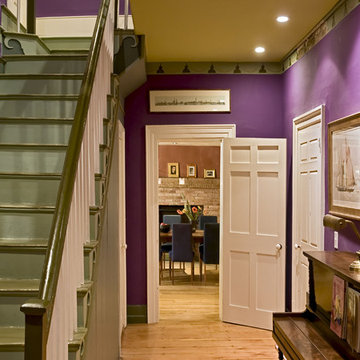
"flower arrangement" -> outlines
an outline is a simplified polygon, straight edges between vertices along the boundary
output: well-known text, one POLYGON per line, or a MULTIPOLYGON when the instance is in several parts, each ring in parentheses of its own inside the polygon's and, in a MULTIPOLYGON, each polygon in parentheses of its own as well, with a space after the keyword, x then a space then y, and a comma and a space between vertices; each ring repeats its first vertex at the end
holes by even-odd
POLYGON ((189 220, 189 222, 193 224, 194 229, 196 229, 199 219, 203 212, 202 208, 199 206, 195 207, 197 206, 190 207, 189 202, 182 194, 182 197, 185 203, 183 210, 179 210, 178 208, 177 213, 180 215, 185 214, 189 220))

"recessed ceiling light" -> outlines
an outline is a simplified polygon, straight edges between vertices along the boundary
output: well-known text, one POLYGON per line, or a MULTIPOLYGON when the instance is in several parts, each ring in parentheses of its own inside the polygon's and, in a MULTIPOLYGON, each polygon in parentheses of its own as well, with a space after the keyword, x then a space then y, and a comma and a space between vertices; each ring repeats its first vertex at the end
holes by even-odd
POLYGON ((278 16, 276 20, 278 21, 276 22, 282 23, 287 22, 289 19, 289 17, 285 16, 278 16))
POLYGON ((265 48, 261 46, 257 47, 255 49, 256 54, 257 53, 264 53, 265 52, 265 48))

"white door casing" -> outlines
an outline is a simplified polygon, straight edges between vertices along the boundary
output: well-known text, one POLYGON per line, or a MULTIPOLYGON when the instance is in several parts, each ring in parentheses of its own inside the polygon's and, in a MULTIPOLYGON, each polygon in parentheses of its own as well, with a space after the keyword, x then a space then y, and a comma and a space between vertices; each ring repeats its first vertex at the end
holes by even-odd
POLYGON ((125 184, 125 130, 122 124, 119 122, 117 129, 118 129, 118 137, 119 145, 118 149, 119 153, 119 193, 120 197, 119 202, 119 211, 120 241, 120 311, 120 345, 121 343, 121 337, 123 329, 127 326, 127 294, 126 271, 126 251, 127 247, 126 240, 126 216, 125 191, 126 193, 125 184))
POLYGON ((293 210, 292 233, 292 311, 304 311, 306 302, 306 294, 308 291, 308 260, 303 254, 304 251, 318 250, 323 250, 324 246, 324 236, 323 232, 322 219, 324 212, 324 158, 324 106, 321 105, 304 114, 293 119, 293 210))
POLYGON ((207 144, 220 145, 221 140, 225 138, 232 138, 236 136, 236 125, 232 124, 212 124, 210 125, 152 125, 146 126, 146 189, 147 233, 146 239, 147 251, 147 317, 148 323, 156 323, 159 319, 159 270, 158 263, 159 259, 158 240, 159 236, 158 219, 158 173, 159 169, 158 160, 158 143, 174 140, 172 141, 190 140, 194 142, 198 141, 199 143, 206 142, 207 144))
POLYGON ((236 139, 224 139, 222 158, 223 167, 221 176, 223 183, 221 196, 223 205, 221 214, 222 222, 221 232, 222 244, 220 272, 222 287, 222 320, 228 322, 268 329, 272 329, 272 312, 277 311, 285 311, 285 305, 286 209, 286 139, 266 139, 238 138, 236 139))

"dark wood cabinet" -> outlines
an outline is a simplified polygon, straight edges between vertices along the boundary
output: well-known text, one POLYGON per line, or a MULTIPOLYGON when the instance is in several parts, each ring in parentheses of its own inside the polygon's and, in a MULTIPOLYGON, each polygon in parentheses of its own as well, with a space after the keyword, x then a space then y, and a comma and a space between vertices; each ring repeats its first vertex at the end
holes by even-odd
POLYGON ((357 258, 356 254, 348 252, 332 251, 316 251, 303 253, 309 260, 309 288, 308 301, 305 312, 299 313, 274 313, 273 318, 273 337, 278 346, 279 352, 279 359, 283 359, 283 354, 288 360, 293 359, 311 360, 318 359, 329 359, 333 360, 340 359, 360 359, 360 354, 352 350, 346 341, 335 334, 330 328, 330 318, 332 303, 332 295, 333 279, 335 275, 345 280, 345 285, 360 291, 360 272, 349 270, 350 263, 357 258))

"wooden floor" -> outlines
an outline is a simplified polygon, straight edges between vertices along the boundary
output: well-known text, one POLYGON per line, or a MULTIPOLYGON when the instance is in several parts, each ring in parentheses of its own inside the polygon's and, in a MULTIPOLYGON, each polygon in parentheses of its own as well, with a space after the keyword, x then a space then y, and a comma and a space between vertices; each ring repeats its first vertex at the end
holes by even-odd
POLYGON ((195 271, 196 275, 193 284, 190 283, 188 271, 176 270, 176 283, 172 286, 166 273, 160 287, 160 323, 149 325, 145 324, 129 325, 125 330, 122 343, 122 360, 148 360, 152 359, 183 360, 200 360, 263 359, 278 359, 277 353, 271 332, 247 327, 224 323, 219 320, 218 307, 218 271, 211 264, 207 273, 207 285, 200 283, 198 273, 198 264, 196 264, 195 271))

